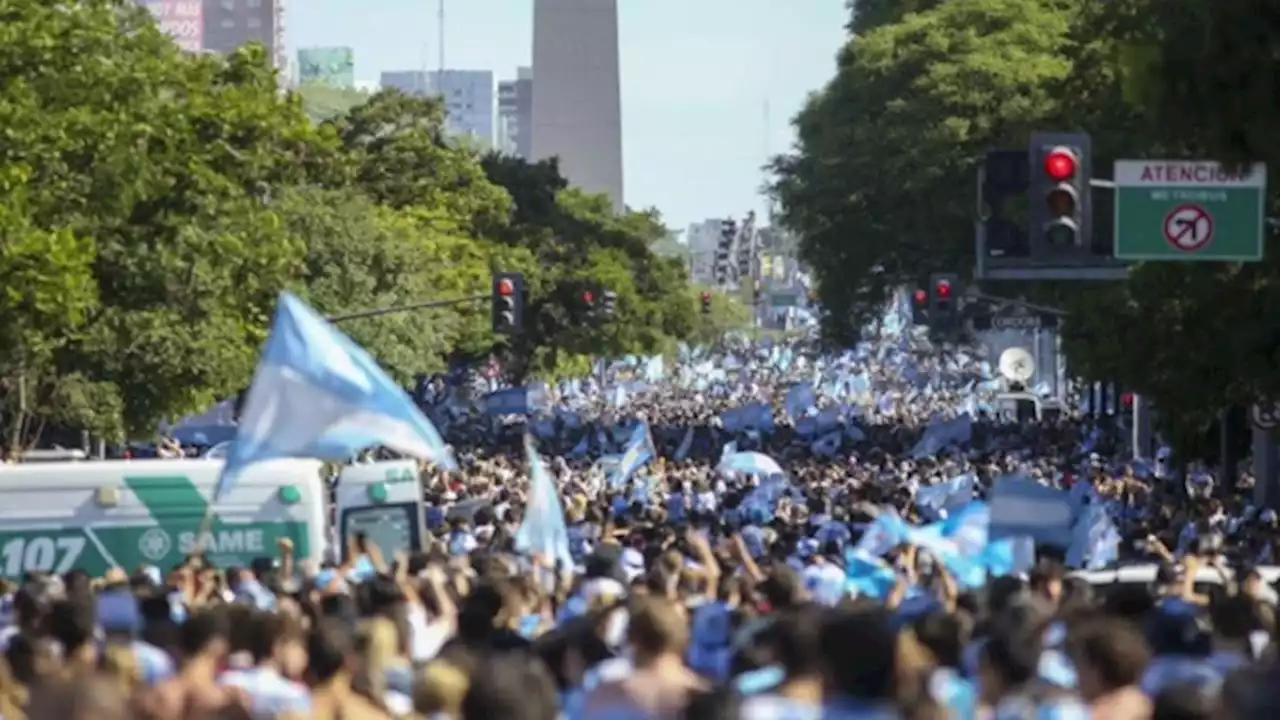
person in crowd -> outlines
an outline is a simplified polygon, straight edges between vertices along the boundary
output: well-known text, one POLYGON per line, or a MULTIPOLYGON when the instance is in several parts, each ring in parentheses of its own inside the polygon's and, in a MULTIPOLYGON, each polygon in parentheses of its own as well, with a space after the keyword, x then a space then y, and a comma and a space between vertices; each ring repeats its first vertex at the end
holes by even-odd
MULTIPOLYGON (((1123 425, 1068 391, 1056 412, 1012 407, 1028 395, 993 373, 986 348, 940 344, 901 326, 881 330, 853 348, 833 352, 809 340, 768 343, 727 336, 716 348, 685 348, 665 376, 643 361, 608 363, 597 376, 547 385, 548 405, 519 416, 490 416, 460 383, 436 382, 420 402, 460 461, 456 471, 421 465, 422 525, 418 547, 390 547, 382 527, 349 533, 309 558, 283 537, 271 557, 214 557, 198 550, 164 566, 6 574, 0 586, 0 719, 420 720, 1076 720, 1263 720, 1277 715, 1273 550, 1280 546, 1277 517, 1208 466, 1180 468, 1171 452, 1136 460, 1123 425), (1021 535, 999 511, 1009 481, 1024 482, 1070 517, 1069 538, 1037 531, 1058 520, 1019 499, 1021 535), (559 514, 536 507, 538 483, 550 484, 559 514), (527 434, 546 468, 538 473, 523 451, 527 434)), ((185 450, 165 439, 155 453, 178 462, 185 450)), ((395 457, 374 447, 358 459, 366 465, 395 457)))

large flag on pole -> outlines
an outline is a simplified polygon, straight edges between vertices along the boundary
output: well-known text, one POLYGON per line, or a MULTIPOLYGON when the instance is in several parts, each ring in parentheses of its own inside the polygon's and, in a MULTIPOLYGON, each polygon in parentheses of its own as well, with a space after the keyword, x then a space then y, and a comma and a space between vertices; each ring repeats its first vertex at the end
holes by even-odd
POLYGON ((457 465, 433 424, 363 348, 354 343, 293 294, 286 292, 280 296, 272 327, 246 398, 239 426, 214 494, 215 501, 227 491, 246 467, 262 460, 299 457, 345 460, 367 447, 379 445, 453 469, 457 465))
POLYGON ((562 569, 571 568, 573 564, 564 512, 558 492, 550 475, 535 448, 532 439, 526 434, 525 447, 530 476, 530 486, 523 520, 515 536, 515 546, 519 551, 531 554, 541 554, 546 560, 558 561, 562 569))

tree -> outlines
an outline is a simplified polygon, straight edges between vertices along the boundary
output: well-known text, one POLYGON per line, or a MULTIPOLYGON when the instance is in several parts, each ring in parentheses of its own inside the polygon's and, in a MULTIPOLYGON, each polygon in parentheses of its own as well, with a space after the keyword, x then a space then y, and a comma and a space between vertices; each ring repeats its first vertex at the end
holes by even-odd
POLYGON ((687 282, 687 272, 681 260, 656 256, 651 247, 668 234, 655 211, 615 213, 606 198, 569 188, 554 160, 531 163, 518 158, 490 155, 483 160, 489 179, 505 188, 513 200, 512 214, 504 222, 485 231, 507 246, 530 253, 533 263, 528 274, 531 291, 525 314, 526 332, 507 347, 518 376, 565 366, 566 358, 594 355, 612 356, 658 352, 694 331, 695 309, 687 282), (618 294, 617 315, 610 321, 590 321, 581 315, 580 298, 585 289, 606 288, 618 294))
POLYGON ((334 87, 320 82, 311 82, 303 85, 296 90, 304 111, 313 122, 318 124, 345 115, 353 109, 369 101, 371 97, 371 93, 351 88, 334 87))
MULTIPOLYGON (((414 211, 379 206, 358 191, 305 188, 288 191, 279 201, 278 210, 287 233, 305 247, 305 265, 292 282, 300 294, 321 313, 336 315, 370 309, 396 307, 430 300, 467 297, 488 284, 489 259, 485 246, 464 237, 440 233, 414 211)), ((344 321, 340 328, 371 353, 396 378, 407 384, 416 373, 440 371, 448 352, 473 340, 482 330, 487 334, 488 304, 470 303, 454 307, 416 310, 344 321)))
POLYGON ((1218 3, 1207 0, 1127 0, 1108 10, 1114 33, 1123 45, 1122 65, 1127 74, 1131 100, 1148 108, 1157 122, 1170 135, 1194 138, 1204 151, 1230 162, 1280 162, 1280 141, 1273 130, 1280 119, 1280 98, 1276 91, 1276 72, 1280 47, 1280 22, 1271 3, 1261 0, 1218 3))
MULTIPOLYGON (((1128 281, 1074 301, 1079 305, 1063 333, 1072 364, 1098 378, 1115 378, 1154 400, 1167 436, 1193 446, 1223 408, 1280 396, 1280 374, 1275 370, 1280 350, 1280 325, 1271 309, 1279 298, 1280 265, 1273 254, 1262 262, 1244 265, 1218 264, 1141 263, 1132 270, 1128 281)), ((1105 127, 1106 159, 1121 157, 1219 158, 1231 162, 1254 159, 1277 160, 1273 135, 1258 132, 1257 122, 1272 122, 1276 116, 1275 96, 1258 92, 1257 73, 1268 67, 1259 53, 1258 40, 1275 36, 1265 13, 1242 25, 1236 11, 1249 9, 1250 3, 1219 5, 1183 0, 1167 3, 1127 0, 1091 6, 1082 17, 1081 37, 1091 37, 1092 66, 1077 62, 1077 75, 1097 86, 1099 75, 1108 75, 1108 97, 1084 106, 1110 109, 1110 116, 1096 114, 1091 126, 1105 127), (1226 46, 1224 36, 1239 33, 1247 26, 1249 30, 1226 46)))
MULTIPOLYGON (((1123 0, 1105 3, 992 0, 903 3, 857 0, 851 28, 857 33, 841 54, 836 76, 797 116, 797 150, 775 161, 775 186, 788 224, 802 235, 801 253, 817 273, 828 334, 845 341, 859 331, 890 287, 919 282, 928 271, 970 268, 975 160, 989 147, 1023 147, 1031 130, 1084 128, 1094 137, 1094 166, 1103 176, 1114 159, 1128 157, 1217 157, 1230 161, 1276 159, 1274 82, 1275 20, 1250 2, 1123 0)), ((1250 265, 1142 263, 1134 268, 1126 282, 1085 286, 1051 283, 1013 289, 993 287, 999 294, 1027 294, 1070 311, 1063 336, 1071 368, 1088 379, 1115 380, 1153 399, 1171 437, 1187 440, 1209 427, 1220 408, 1280 395, 1280 323, 1269 310, 1280 297, 1280 260, 1271 257, 1250 265)))
POLYGON ((695 325, 695 330, 688 339, 694 344, 710 346, 720 341, 727 332, 750 328, 752 323, 752 312, 750 307, 741 302, 740 298, 731 294, 704 287, 695 287, 693 295, 699 306, 699 317, 695 325), (703 292, 711 292, 710 312, 706 314, 701 313, 701 296, 703 292))
POLYGON ((815 271, 826 334, 839 341, 853 340, 896 286, 916 283, 931 271, 972 267, 972 220, 976 190, 975 159, 988 148, 1023 144, 1028 132, 1057 110, 1053 92, 1072 68, 1063 52, 1072 26, 1062 4, 1040 0, 954 0, 939 4, 921 3, 922 11, 895 16, 886 3, 858 3, 876 11, 871 24, 841 50, 836 77, 809 101, 794 121, 799 138, 794 153, 775 159, 773 190, 781 202, 783 222, 801 234, 801 256, 815 271))
POLYGON ((440 229, 457 231, 480 238, 480 229, 500 224, 509 212, 509 198, 500 188, 489 182, 475 152, 450 143, 445 137, 443 104, 437 99, 412 97, 395 90, 384 90, 371 97, 368 102, 327 123, 337 134, 353 162, 355 184, 378 203, 392 207, 429 209, 432 222, 440 229))
POLYGON ((45 422, 138 435, 150 435, 157 420, 197 409, 241 386, 248 377, 276 295, 301 262, 299 249, 288 242, 270 205, 277 188, 312 182, 338 183, 343 171, 337 144, 315 129, 294 101, 279 95, 274 74, 261 47, 248 47, 225 58, 180 54, 145 10, 109 0, 56 4, 31 1, 9 3, 0 37, 0 73, 7 79, 0 110, 7 136, 0 146, 0 177, 21 181, 0 200, 5 221, 22 242, 5 261, 23 284, 15 304, 22 312, 0 314, 0 335, 26 338, 17 366, 10 354, 5 368, 32 367, 25 359, 38 358, 41 392, 27 408, 40 414, 23 425, 31 429, 45 422), (49 322, 35 311, 47 307, 46 294, 67 301, 67 316, 49 322))
MULTIPOLYGON (((0 318, 6 319, 0 326, 0 392, 0 417, 7 422, 7 435, 0 439, 0 446, 16 452, 42 433, 41 423, 51 418, 85 419, 94 409, 63 404, 63 386, 71 379, 57 376, 53 363, 54 354, 66 345, 68 338, 83 328, 89 313, 97 306, 96 286, 92 277, 93 240, 67 230, 49 231, 32 227, 22 211, 20 199, 12 196, 0 209, 0 289, 0 318)), ((97 429, 120 429, 108 426, 97 429)))

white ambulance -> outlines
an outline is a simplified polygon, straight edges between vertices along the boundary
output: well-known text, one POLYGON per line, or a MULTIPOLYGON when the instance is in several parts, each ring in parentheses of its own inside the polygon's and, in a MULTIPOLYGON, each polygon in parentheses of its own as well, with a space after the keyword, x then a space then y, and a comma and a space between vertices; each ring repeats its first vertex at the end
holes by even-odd
POLYGON ((59 572, 80 568, 97 577, 113 566, 132 571, 140 566, 155 566, 166 572, 200 545, 211 562, 222 567, 247 567, 255 558, 277 557, 279 540, 289 537, 297 560, 337 557, 343 546, 337 539, 364 533, 389 561, 397 552, 417 550, 427 535, 417 462, 409 460, 349 465, 341 471, 336 489, 332 528, 326 488, 319 461, 295 459, 269 461, 250 466, 235 485, 210 509, 209 503, 224 463, 219 459, 190 459, 51 463, 0 465, 0 577, 17 578, 30 571, 59 572))
POLYGON ((374 463, 348 465, 340 473, 335 492, 335 537, 344 538, 363 533, 379 549, 386 560, 390 561, 397 551, 411 552, 422 548, 427 535, 426 520, 418 463, 413 460, 394 460, 374 463))

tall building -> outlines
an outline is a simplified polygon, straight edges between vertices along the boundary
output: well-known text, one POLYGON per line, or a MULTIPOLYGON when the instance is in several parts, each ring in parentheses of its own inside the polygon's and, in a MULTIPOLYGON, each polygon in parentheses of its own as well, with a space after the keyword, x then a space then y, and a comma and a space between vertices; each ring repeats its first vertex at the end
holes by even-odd
POLYGON ((161 31, 171 36, 180 49, 189 52, 200 52, 204 50, 204 35, 205 31, 203 18, 204 10, 202 0, 137 0, 138 4, 150 11, 155 18, 161 31))
POLYGON ((533 99, 532 159, 559 157, 561 170, 570 183, 590 192, 606 194, 620 211, 623 207, 623 185, 618 23, 617 0, 534 0, 533 71, 538 84, 533 99))
POLYGON ((495 100, 494 77, 492 71, 468 70, 447 70, 428 72, 429 92, 440 96, 444 102, 446 114, 446 128, 452 135, 468 137, 485 148, 492 148, 494 144, 495 112, 495 100))
POLYGON ((715 285, 715 272, 716 252, 723 236, 723 218, 714 218, 691 224, 685 234, 685 238, 690 258, 690 281, 696 284, 715 285))
POLYGON ((382 88, 398 90, 404 94, 425 96, 428 92, 429 85, 426 71, 417 70, 415 71, 383 71, 380 76, 380 84, 382 88))
POLYGON ((486 148, 493 147, 494 141, 495 99, 493 73, 489 71, 464 70, 420 71, 385 71, 381 73, 381 84, 383 88, 394 88, 407 94, 423 96, 437 95, 443 99, 446 115, 446 130, 454 136, 467 137, 486 148))
POLYGON ((532 158, 533 100, 533 87, 532 68, 522 67, 517 70, 517 79, 500 82, 498 86, 498 100, 497 147, 501 152, 527 159, 532 158))
POLYGON ((355 84, 353 49, 349 47, 323 47, 321 48, 302 48, 297 51, 298 79, 300 84, 316 83, 338 88, 353 88, 355 84))
POLYGON ((240 46, 253 41, 263 43, 278 70, 284 70, 287 66, 284 37, 284 0, 203 0, 203 48, 208 51, 223 53, 231 52, 240 46))

